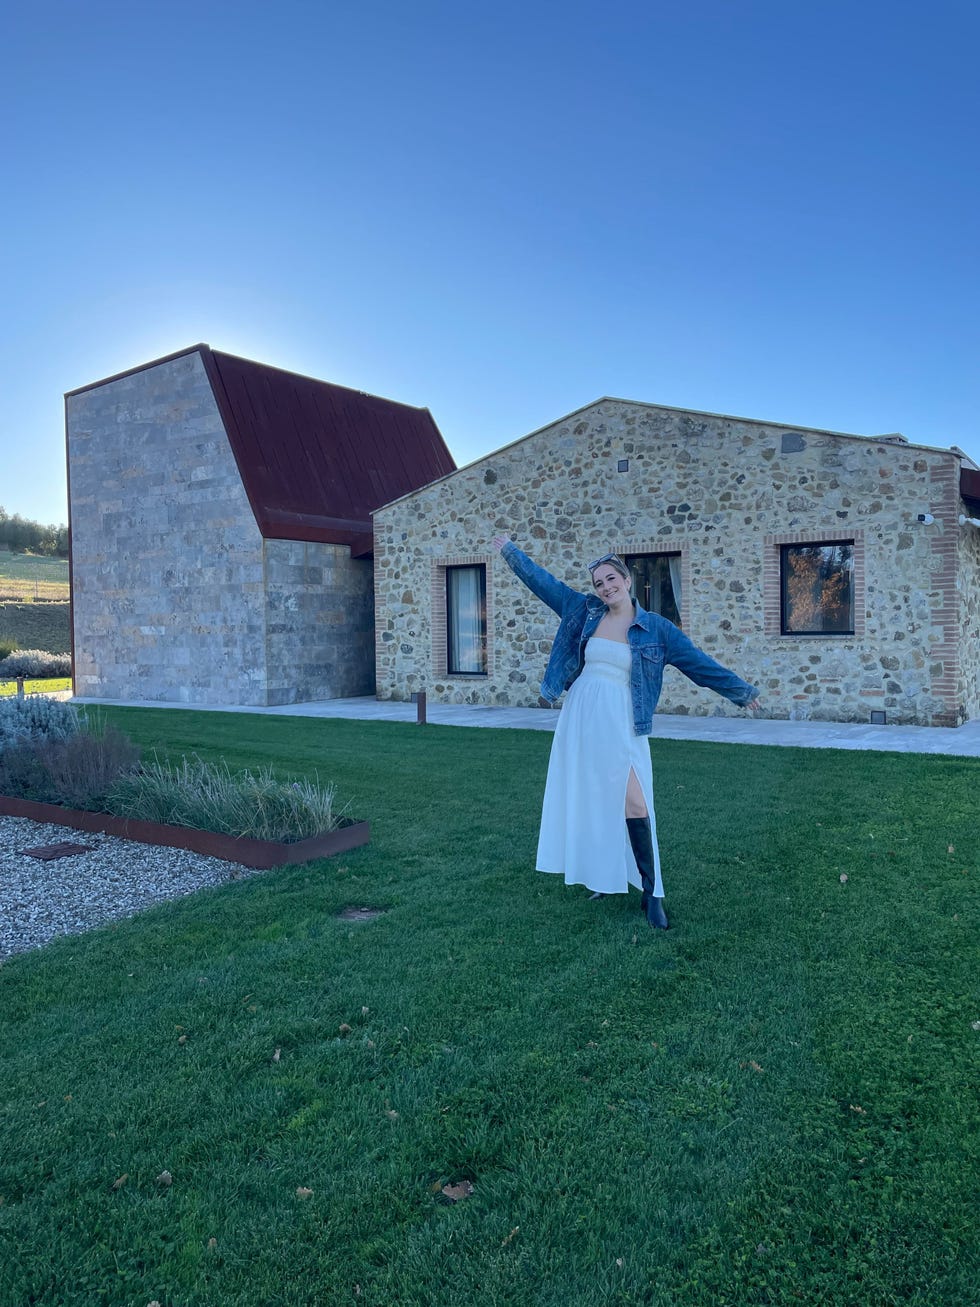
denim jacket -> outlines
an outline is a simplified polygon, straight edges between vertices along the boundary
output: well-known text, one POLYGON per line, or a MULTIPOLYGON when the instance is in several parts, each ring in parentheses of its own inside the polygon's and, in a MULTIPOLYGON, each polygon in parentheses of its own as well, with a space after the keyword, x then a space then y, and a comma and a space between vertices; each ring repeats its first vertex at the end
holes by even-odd
MULTIPOLYGON (((652 730, 652 717, 661 693, 665 665, 673 665, 695 683, 711 689, 738 705, 744 705, 756 698, 759 691, 703 652, 674 624, 657 614, 647 612, 634 601, 635 615, 627 634, 631 652, 631 692, 635 734, 646 735, 652 730)), ((521 581, 561 617, 540 691, 543 698, 553 704, 583 670, 585 645, 608 609, 597 595, 579 593, 536 564, 512 542, 505 543, 501 555, 521 581)))

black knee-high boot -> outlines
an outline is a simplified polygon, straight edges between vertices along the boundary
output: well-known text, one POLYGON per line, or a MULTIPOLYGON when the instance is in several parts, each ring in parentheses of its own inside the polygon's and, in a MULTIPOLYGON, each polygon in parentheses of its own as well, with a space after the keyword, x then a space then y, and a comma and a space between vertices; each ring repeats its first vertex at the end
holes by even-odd
POLYGON ((655 896, 655 862, 650 817, 642 818, 625 818, 631 845, 643 885, 642 907, 650 926, 659 929, 668 929, 669 924, 663 906, 663 899, 655 896))

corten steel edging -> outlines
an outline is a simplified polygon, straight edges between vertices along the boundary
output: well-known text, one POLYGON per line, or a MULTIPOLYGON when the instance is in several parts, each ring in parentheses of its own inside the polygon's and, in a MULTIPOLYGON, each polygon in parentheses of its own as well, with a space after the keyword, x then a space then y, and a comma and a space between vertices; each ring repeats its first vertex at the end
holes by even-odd
POLYGON ((64 808, 57 805, 0 796, 0 815, 26 818, 95 833, 104 833, 141 843, 183 849, 263 870, 329 857, 368 844, 370 837, 370 822, 362 821, 301 841, 284 843, 232 836, 206 831, 117 817, 112 815, 64 808))

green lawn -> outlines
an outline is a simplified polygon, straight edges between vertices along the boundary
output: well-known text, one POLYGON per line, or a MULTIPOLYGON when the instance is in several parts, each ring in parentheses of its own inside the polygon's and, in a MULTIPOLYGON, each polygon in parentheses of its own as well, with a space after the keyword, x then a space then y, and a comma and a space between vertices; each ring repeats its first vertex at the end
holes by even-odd
MULTIPOLYGON (((49 678, 47 679, 25 679, 24 688, 26 694, 49 693, 71 690, 71 678, 49 678)), ((0 697, 11 696, 17 693, 17 680, 0 680, 0 697)))
POLYGON ((648 931, 634 895, 598 901, 531 870, 549 734, 153 710, 104 710, 143 745, 330 778, 373 825, 372 845, 338 860, 270 873, 8 961, 0 971, 0 1303, 188 1307, 477 1304, 579 1305, 966 1304, 975 1302, 978 1135, 977 760, 655 741, 654 771, 671 932, 648 931), (374 922, 347 924, 334 915, 348 904, 386 909, 374 922), (466 1179, 473 1196, 451 1205, 440 1187, 466 1179))

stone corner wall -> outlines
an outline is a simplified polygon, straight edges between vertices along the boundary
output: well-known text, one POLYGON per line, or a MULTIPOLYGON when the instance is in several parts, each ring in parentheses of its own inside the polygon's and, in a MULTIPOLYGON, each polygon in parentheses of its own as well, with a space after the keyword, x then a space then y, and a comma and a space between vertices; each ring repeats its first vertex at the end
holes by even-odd
MULTIPOLYGON (((412 690, 426 688, 436 701, 520 705, 535 704, 558 618, 523 587, 489 547, 491 535, 502 530, 558 577, 579 590, 588 587, 587 561, 601 552, 678 554, 681 562, 683 628, 707 653, 761 687, 768 710, 776 717, 866 722, 875 710, 894 723, 955 724, 964 714, 960 627, 958 538, 947 525, 959 462, 950 452, 609 400, 597 404, 377 513, 375 524, 378 697, 407 698, 412 690), (786 636, 779 626, 779 548, 784 543, 853 541, 855 562, 855 631, 851 636, 786 636), (488 672, 481 678, 446 677, 437 617, 445 596, 444 569, 455 560, 483 558, 487 569, 488 672), (917 521, 926 511, 936 515, 932 527, 917 521)), ((731 714, 740 710, 668 669, 660 711, 681 714, 731 714)))
POLYGON ((265 557, 268 681, 268 703, 276 705, 369 695, 375 692, 373 570, 370 561, 351 558, 349 546, 278 540, 265 541, 265 557))
POLYGON ((81 697, 157 700, 163 702, 264 704, 266 700, 265 626, 261 540, 199 354, 189 354, 70 397, 67 408, 76 694, 81 697))
MULTIPOLYGON (((958 585, 960 654, 959 661, 960 677, 959 694, 962 706, 962 720, 974 720, 980 718, 980 529, 966 522, 958 531, 958 585)), ((965 516, 971 516, 961 500, 958 510, 965 516)))

